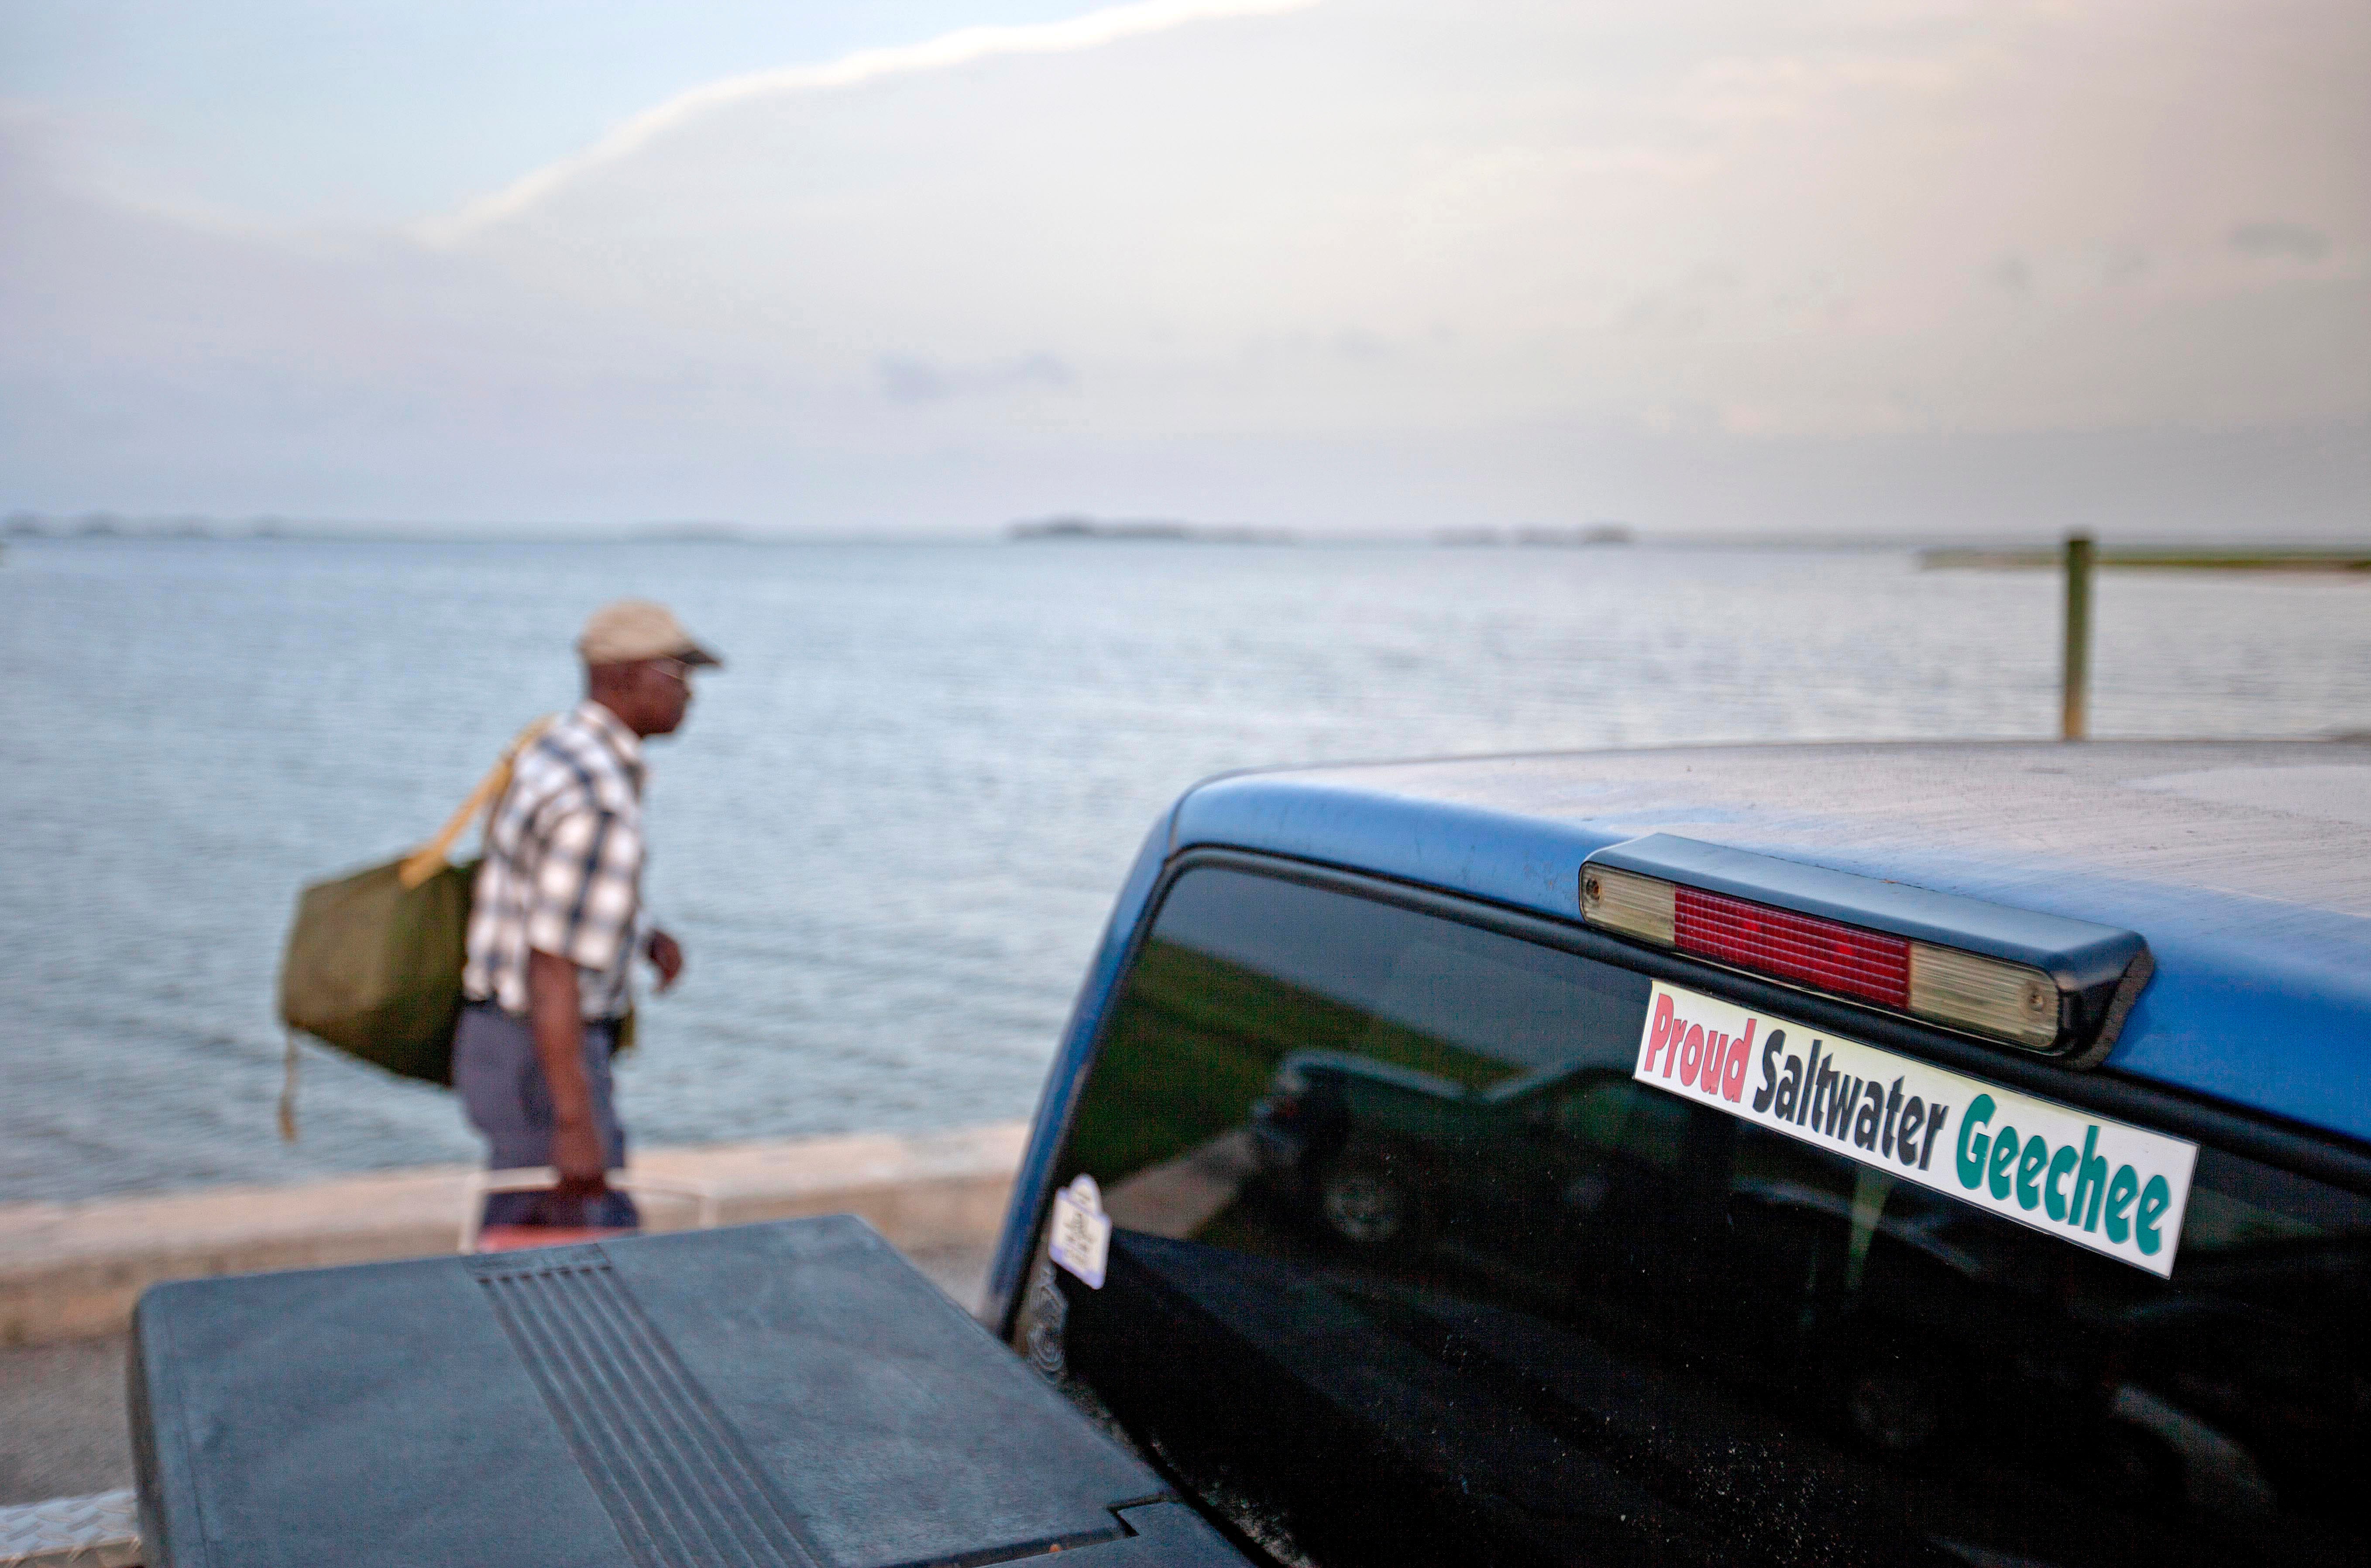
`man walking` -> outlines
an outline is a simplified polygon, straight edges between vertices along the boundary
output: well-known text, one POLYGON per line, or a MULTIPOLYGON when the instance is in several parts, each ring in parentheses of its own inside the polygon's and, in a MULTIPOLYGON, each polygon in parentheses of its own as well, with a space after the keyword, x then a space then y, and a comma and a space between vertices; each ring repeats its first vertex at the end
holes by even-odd
POLYGON ((585 666, 585 699, 520 751, 511 784, 489 822, 467 936, 466 1004, 454 1044, 455 1085, 471 1121, 490 1142, 492 1169, 554 1167, 561 1179, 554 1191, 489 1195, 486 1225, 633 1226, 639 1219, 630 1197, 608 1189, 605 1174, 625 1165, 625 1137, 612 1104, 611 1059, 632 999, 630 968, 638 949, 656 970, 661 992, 673 985, 684 964, 679 946, 663 931, 643 932, 641 913, 642 740, 676 731, 688 711, 692 669, 719 664, 661 604, 628 598, 606 606, 590 617, 576 645, 585 666))

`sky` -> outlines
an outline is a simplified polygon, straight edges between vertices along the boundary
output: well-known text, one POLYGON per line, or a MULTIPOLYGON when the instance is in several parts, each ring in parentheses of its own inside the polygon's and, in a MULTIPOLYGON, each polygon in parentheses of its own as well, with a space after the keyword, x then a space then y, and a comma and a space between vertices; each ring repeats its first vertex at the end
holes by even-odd
POLYGON ((92 1, 0 8, 0 511, 317 519, 510 531, 696 521, 802 533, 983 533, 1047 515, 1174 518, 1349 535, 1625 521, 1648 535, 1845 535, 2303 540, 2371 536, 2371 10, 2357 0, 1675 0, 1651 7, 1577 0, 870 0, 340 5, 322 0, 92 1))

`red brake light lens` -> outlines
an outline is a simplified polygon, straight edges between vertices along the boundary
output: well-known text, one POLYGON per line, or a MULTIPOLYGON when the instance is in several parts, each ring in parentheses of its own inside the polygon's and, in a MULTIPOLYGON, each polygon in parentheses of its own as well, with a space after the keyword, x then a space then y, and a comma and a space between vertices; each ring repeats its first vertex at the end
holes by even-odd
MULTIPOLYGON (((2065 993, 2059 976, 2031 964, 1702 889, 1667 877, 1590 860, 1579 867, 1580 914, 1590 925, 1630 939, 1991 1037, 2038 1051, 2053 1051, 2083 1022, 2076 1010, 2082 992, 2065 993)), ((2076 923, 2076 936, 2097 932, 2125 945, 2122 977, 2090 981, 2094 992, 2115 984, 2121 1009, 2154 969, 2139 935, 2076 923)), ((1841 886, 1847 911, 1858 878, 1787 863, 1767 862, 1780 879, 1815 874, 1841 886)), ((1658 835, 1637 843, 1666 843, 1756 868, 1764 858, 1658 835)), ((2108 1015, 2098 1043, 2111 1045, 2119 1013, 2108 1015)), ((1925 894, 1956 914, 1949 895, 1925 894)))
POLYGON ((1910 943, 1905 939, 1679 885, 1675 889, 1673 946, 1679 950, 1737 967, 1786 977, 1814 987, 1898 1008, 1907 1007, 1910 998, 1910 943))

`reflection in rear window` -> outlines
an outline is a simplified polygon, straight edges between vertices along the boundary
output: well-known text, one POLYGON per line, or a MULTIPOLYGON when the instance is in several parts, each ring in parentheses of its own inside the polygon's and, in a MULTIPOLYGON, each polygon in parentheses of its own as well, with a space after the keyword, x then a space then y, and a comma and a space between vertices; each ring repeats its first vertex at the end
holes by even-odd
POLYGON ((2371 1456, 2371 1207, 2354 1194, 2213 1149, 2202 1151, 2174 1276, 2169 1283, 1630 1079, 1648 982, 1618 966, 1343 892, 1212 866, 1179 878, 1121 990, 1057 1172, 1094 1176, 1116 1227, 1102 1290, 1040 1267, 1021 1323, 1032 1350, 1258 1548, 1284 1562, 2152 1563, 2371 1562, 2357 1491, 2371 1456))
POLYGON ((1648 990, 1643 980, 1529 943, 1303 886, 1212 868, 1182 879, 1171 893, 1121 1001, 1097 1074, 1069 1147, 1074 1165, 1106 1184, 1241 1123, 1291 1051, 1332 1051, 1481 1088, 1570 1061, 1582 1041, 1596 1041, 1604 1066, 1625 1065, 1648 990))

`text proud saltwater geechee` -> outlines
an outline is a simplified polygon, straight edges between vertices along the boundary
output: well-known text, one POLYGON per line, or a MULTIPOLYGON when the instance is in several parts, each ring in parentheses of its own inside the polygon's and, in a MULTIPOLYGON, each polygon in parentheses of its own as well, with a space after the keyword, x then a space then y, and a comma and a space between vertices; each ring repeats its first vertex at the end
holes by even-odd
POLYGON ((1703 994, 1657 981, 1650 1000, 1633 1078, 1712 1106, 1750 1123, 1798 1139, 2165 1277, 2170 1273, 2196 1155, 2196 1146, 1703 994))

